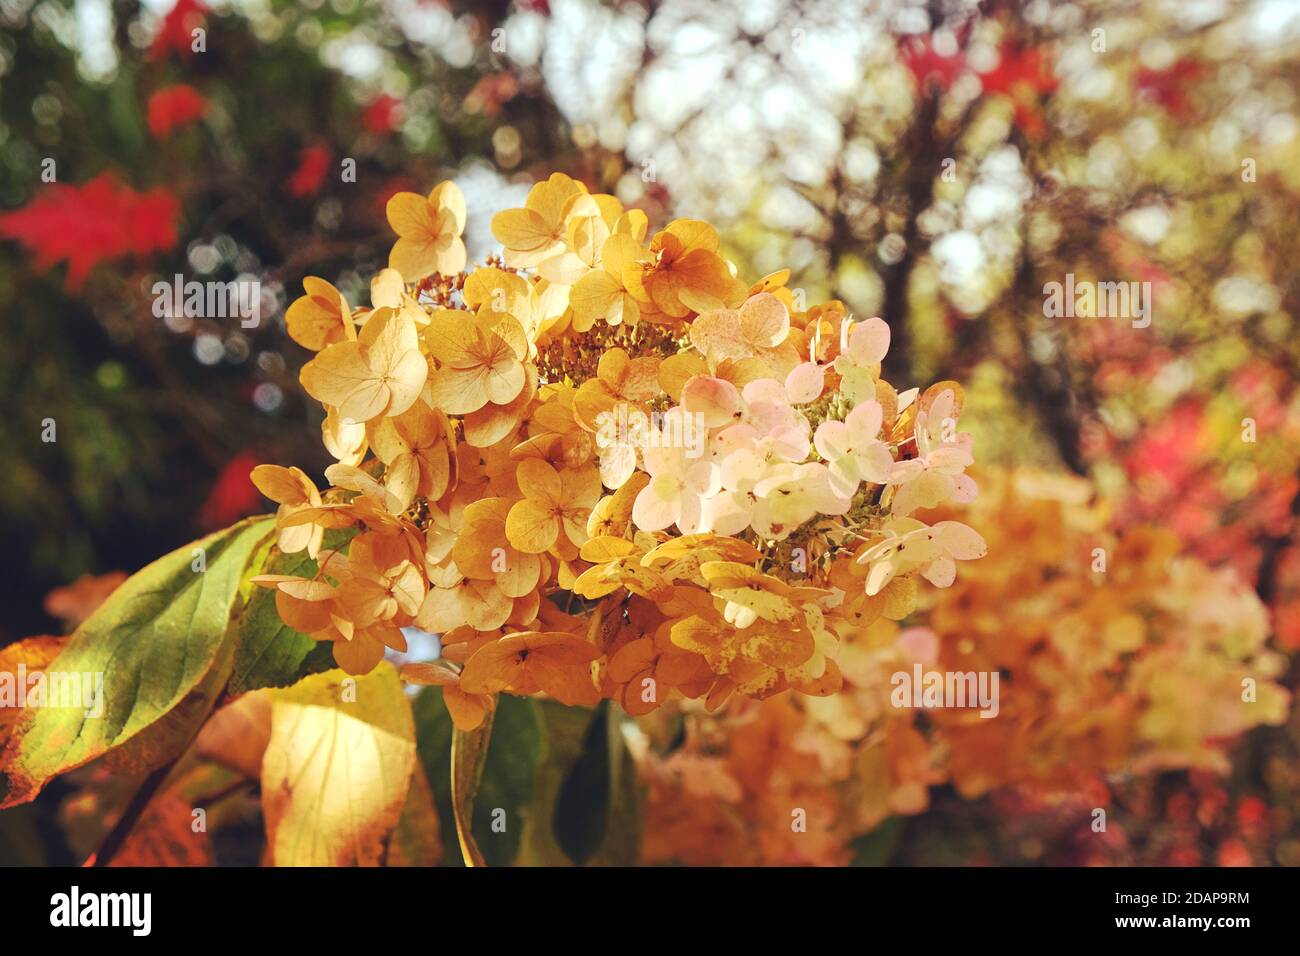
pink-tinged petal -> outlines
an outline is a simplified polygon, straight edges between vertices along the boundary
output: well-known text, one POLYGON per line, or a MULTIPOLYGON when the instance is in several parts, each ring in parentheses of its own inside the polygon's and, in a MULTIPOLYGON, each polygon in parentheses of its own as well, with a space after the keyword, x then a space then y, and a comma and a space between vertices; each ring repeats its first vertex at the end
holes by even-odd
POLYGON ((764 378, 754 380, 746 384, 742 393, 746 402, 752 404, 763 402, 770 402, 781 406, 788 402, 788 397, 784 385, 775 379, 764 378))
POLYGON ((741 338, 739 313, 734 310, 716 309, 702 312, 690 326, 690 336, 692 344, 704 355, 715 359, 742 358, 748 355, 741 338))
POLYGON ((909 515, 921 506, 916 490, 916 480, 898 485, 890 503, 891 514, 898 516, 909 515))
POLYGON ((888 483, 892 475, 895 462, 888 446, 882 442, 876 441, 858 449, 857 456, 861 474, 864 480, 877 484, 883 484, 888 483))
POLYGON ((687 468, 685 482, 687 494, 699 497, 710 497, 718 493, 721 489, 721 471, 719 467, 707 459, 700 459, 692 462, 687 468))
POLYGON ((599 470, 602 482, 608 488, 614 490, 621 488, 636 470, 636 448, 628 443, 618 442, 600 450, 599 470))
POLYGON ((798 467, 796 474, 796 481, 814 510, 829 515, 840 515, 846 513, 851 505, 851 495, 840 495, 832 486, 829 471, 826 466, 816 463, 810 463, 798 467))
POLYGON ((859 404, 846 416, 845 423, 848 427, 854 445, 859 446, 878 437, 883 423, 883 409, 879 402, 873 401, 868 401, 859 404))
POLYGON ((680 514, 681 486, 677 479, 669 475, 660 475, 653 478, 650 482, 638 495, 634 502, 632 518, 637 527, 645 531, 657 531, 666 529, 676 522, 680 514))
POLYGON ((650 440, 641 451, 646 472, 652 476, 679 476, 684 469, 684 453, 682 448, 676 446, 677 439, 667 430, 653 433, 650 440))
POLYGON ((703 500, 700 496, 688 494, 682 497, 680 501, 680 509, 676 524, 680 531, 685 534, 692 534, 699 533, 703 528, 703 500))
POLYGON ((710 453, 716 459, 725 459, 734 452, 742 450, 751 450, 756 447, 761 437, 760 433, 749 424, 741 424, 726 428, 714 435, 710 442, 710 453))
POLYGON ((973 502, 978 496, 979 489, 976 481, 965 474, 952 477, 954 489, 951 500, 959 504, 967 504, 973 502))
POLYGON ((812 362, 798 364, 787 376, 785 382, 785 389, 790 400, 796 404, 806 404, 816 401, 822 393, 824 387, 825 367, 812 362))
POLYGON ((681 406, 689 413, 702 416, 705 427, 715 428, 734 422, 741 411, 741 397, 734 385, 723 379, 706 376, 695 376, 688 380, 682 389, 681 406))
POLYGON ((945 420, 951 418, 955 399, 953 389, 945 389, 938 394, 930 405, 927 417, 928 421, 938 423, 941 428, 945 420))
POLYGON ((945 445, 935 449, 926 456, 926 463, 928 468, 952 475, 960 473, 963 469, 973 464, 973 458, 969 448, 953 445, 945 445))
POLYGON ((849 438, 848 429, 845 423, 833 420, 824 422, 819 426, 814 437, 814 443, 819 456, 829 461, 834 461, 846 456, 849 445, 849 438))
POLYGON ((953 521, 941 521, 932 528, 936 542, 952 557, 959 560, 971 560, 983 557, 987 552, 986 542, 975 530, 959 522, 953 521))
POLYGON ((890 344, 891 334, 888 324, 877 316, 853 326, 849 333, 849 353, 854 362, 863 365, 872 365, 880 363, 887 353, 890 344))
POLYGON ((889 483, 899 485, 912 481, 925 472, 925 464, 921 461, 914 458, 895 462, 892 468, 889 483))
POLYGON ((811 445, 807 431, 807 425, 806 420, 802 425, 779 429, 772 434, 772 455, 790 462, 801 462, 807 458, 811 445))
POLYGON ((704 528, 714 533, 728 536, 738 534, 750 525, 749 499, 744 496, 725 491, 704 501, 702 519, 704 528))
POLYGON ((922 570, 922 576, 937 588, 947 588, 954 582, 956 574, 956 566, 953 560, 945 556, 940 556, 922 570))
POLYGON ((781 344, 789 334, 789 313, 784 304, 774 294, 763 292, 750 297, 741 307, 739 315, 742 333, 747 344, 757 348, 772 348, 781 344))
POLYGON ((723 486, 730 491, 746 493, 752 490, 757 482, 763 478, 766 466, 763 458, 751 449, 743 448, 728 455, 722 462, 720 468, 723 486))

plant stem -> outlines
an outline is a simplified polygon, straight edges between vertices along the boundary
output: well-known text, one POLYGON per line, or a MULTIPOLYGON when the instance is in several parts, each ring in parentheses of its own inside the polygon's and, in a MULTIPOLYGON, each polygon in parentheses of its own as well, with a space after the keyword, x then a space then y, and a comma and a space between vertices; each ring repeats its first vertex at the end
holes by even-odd
POLYGON ((494 706, 489 708, 481 725, 473 731, 454 730, 451 745, 451 785, 453 814, 463 858, 467 867, 485 867, 487 863, 476 843, 472 830, 474 801, 483 774, 496 710, 494 706))
POLYGON ((103 839, 97 851, 91 854, 82 866, 89 867, 107 867, 128 837, 132 829, 177 762, 177 757, 152 772, 139 787, 116 823, 103 839))

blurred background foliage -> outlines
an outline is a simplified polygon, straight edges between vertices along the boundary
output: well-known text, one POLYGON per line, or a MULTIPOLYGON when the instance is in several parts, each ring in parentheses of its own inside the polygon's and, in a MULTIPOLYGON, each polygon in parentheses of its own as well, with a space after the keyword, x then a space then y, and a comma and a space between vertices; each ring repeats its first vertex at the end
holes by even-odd
MULTIPOLYGON (((462 171, 478 184, 473 198, 505 187, 505 171, 569 163, 563 121, 534 78, 514 77, 485 43, 506 5, 393 9, 372 3, 238 5, 209 10, 187 0, 169 11, 131 3, 7 3, 0 11, 7 29, 0 39, 0 204, 13 209, 39 200, 47 158, 57 184, 84 184, 106 173, 131 190, 160 189, 180 202, 171 240, 143 255, 110 256, 98 222, 114 213, 86 201, 64 224, 98 267, 75 288, 65 267, 33 268, 30 250, 9 242, 0 249, 0 308, 8 318, 11 344, 0 361, 0 387, 18 399, 0 434, 11 448, 11 499, 0 518, 9 537, 25 542, 28 558, 5 577, 5 639, 54 627, 34 598, 83 574, 138 566, 182 540, 262 507, 245 474, 257 458, 324 464, 318 436, 295 382, 302 355, 283 332, 282 308, 300 292, 304 274, 329 275, 354 296, 387 255, 386 196, 462 171), (265 298, 261 327, 185 317, 160 321, 151 310, 152 282, 176 274, 213 279, 258 278, 265 298), (180 84, 202 99, 202 117, 176 123, 153 117, 154 98, 180 84), (32 442, 47 418, 56 422, 56 442, 32 442), (204 30, 204 52, 191 51, 195 29, 204 30)), ((10 219, 6 234, 19 237, 32 229, 10 219)))
MULTIPOLYGON (((892 380, 966 382, 966 417, 983 465, 1072 471, 1110 506, 1115 532, 1153 523, 1175 532, 1186 554, 1241 575, 1270 611, 1271 646, 1288 656, 1300 647, 1300 394, 1300 274, 1294 267, 1300 215, 1300 8, 1287 0, 1005 2, 964 0, 680 0, 457 2, 450 0, 0 0, 0 237, 0 312, 6 325, 0 380, 11 410, 0 422, 8 478, 0 515, 8 550, 0 642, 62 630, 104 588, 80 577, 134 569, 202 531, 266 507, 245 476, 259 460, 324 468, 317 418, 296 387, 304 352, 286 338, 282 314, 308 274, 326 277, 358 303, 389 248, 382 207, 390 194, 454 177, 468 197, 470 258, 490 253, 492 212, 520 204, 531 182, 560 170, 646 210, 657 225, 679 215, 713 221, 744 276, 790 267, 807 303, 840 297, 857 316, 883 315, 893 328, 892 380), (261 280, 262 324, 153 315, 151 285, 179 273, 189 278, 261 280), (1045 285, 1076 280, 1151 282, 1154 306, 1148 329, 1118 319, 1045 316, 1045 285)), ((1204 771, 1155 774, 1133 781, 1128 806, 1143 840, 1106 859, 1145 862, 1300 862, 1295 764, 1296 731, 1260 727, 1238 751, 1228 782, 1204 771)), ((969 801, 941 788, 924 817, 863 838, 863 862, 1057 862, 1078 860, 1055 828, 1062 807, 1013 790, 969 801)))

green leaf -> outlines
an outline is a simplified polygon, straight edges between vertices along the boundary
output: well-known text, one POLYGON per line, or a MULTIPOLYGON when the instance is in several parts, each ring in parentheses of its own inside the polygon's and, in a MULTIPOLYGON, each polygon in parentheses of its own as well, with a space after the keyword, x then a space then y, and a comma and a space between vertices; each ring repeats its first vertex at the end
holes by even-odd
POLYGON ((585 735, 580 755, 561 786, 554 809, 552 824, 557 842, 574 864, 583 865, 593 857, 603 841, 608 826, 612 775, 610 749, 608 745, 610 719, 608 701, 601 701, 585 735))
POLYGON ((546 757, 540 764, 537 776, 534 805, 530 813, 522 861, 528 865, 546 866, 571 865, 571 859, 557 840, 554 828, 555 809, 562 789, 572 769, 583 755, 587 736, 596 714, 594 708, 566 707, 556 701, 540 701, 537 705, 546 757))
POLYGON ((603 841, 589 863, 598 866, 633 866, 639 862, 642 838, 641 821, 641 789, 635 761, 627 746, 621 730, 621 716, 611 706, 608 743, 611 750, 610 766, 611 770, 609 793, 610 804, 606 831, 603 841))
MULTIPOLYGON (((474 801, 472 835, 486 865, 503 867, 516 861, 526 832, 531 826, 531 808, 542 752, 541 723, 536 701, 501 694, 498 699, 492 732, 474 801), (505 830, 493 829, 493 820, 504 821, 505 830), (505 814, 493 814, 499 808, 505 814)), ((451 787, 453 726, 442 700, 441 688, 425 687, 412 703, 417 727, 417 750, 438 806, 445 864, 461 865, 464 857, 458 841, 451 787)))
MULTIPOLYGON (((640 843, 640 792, 633 762, 622 735, 622 715, 605 703, 597 708, 567 707, 554 701, 525 699, 503 694, 498 697, 495 719, 477 788, 473 793, 473 841, 486 865, 633 865, 637 861, 640 843)), ((418 753, 434 793, 440 819, 445 861, 458 866, 463 856, 456 834, 455 809, 451 791, 453 727, 442 700, 441 688, 425 687, 414 700, 418 753)), ((460 770, 469 792, 475 766, 465 759, 460 770)))
POLYGON ((123 76, 131 76, 126 81, 112 84, 109 89, 107 113, 111 128, 123 152, 129 156, 138 156, 148 142, 144 123, 140 108, 140 99, 134 92, 136 82, 135 73, 128 64, 121 64, 123 76))
MULTIPOLYGON (((276 609, 274 589, 255 586, 248 602, 238 619, 239 636, 228 692, 233 695, 267 687, 289 687, 305 676, 333 668, 332 648, 328 642, 319 642, 289 627, 282 622, 276 609)), ((258 573, 280 574, 311 578, 317 571, 317 562, 304 551, 296 554, 285 554, 273 549, 258 573)))
POLYGON ((543 749, 540 722, 535 701, 503 694, 498 699, 490 743, 475 803, 473 818, 473 834, 489 866, 508 866, 516 860, 527 824, 527 814, 532 803, 537 770, 543 749))
POLYGON ((621 730, 622 716, 606 701, 594 709, 566 707, 550 700, 539 704, 547 755, 540 769, 524 860, 531 865, 634 865, 638 859, 640 840, 640 793, 632 758, 626 747, 621 730))
POLYGON ((874 830, 855 839, 850 845, 854 855, 850 865, 865 867, 886 866, 901 840, 906 823, 906 817, 891 817, 878 825, 874 830))
POLYGON ((443 701, 441 688, 430 686, 422 689, 411 703, 416 726, 417 754, 433 793, 439 817, 443 862, 452 865, 461 865, 461 852, 458 843, 452 807, 450 787, 451 759, 450 754, 453 726, 443 701))
POLYGON ((229 626, 249 557, 273 530, 272 520, 252 519, 175 550, 132 576, 76 631, 48 670, 65 674, 91 674, 91 681, 102 680, 102 716, 93 716, 86 706, 30 708, 0 757, 8 784, 2 807, 33 799, 50 779, 112 752, 120 768, 145 771, 163 765, 182 751, 210 711, 227 680, 233 660, 234 630, 229 626), (203 570, 197 570, 200 552, 203 570))

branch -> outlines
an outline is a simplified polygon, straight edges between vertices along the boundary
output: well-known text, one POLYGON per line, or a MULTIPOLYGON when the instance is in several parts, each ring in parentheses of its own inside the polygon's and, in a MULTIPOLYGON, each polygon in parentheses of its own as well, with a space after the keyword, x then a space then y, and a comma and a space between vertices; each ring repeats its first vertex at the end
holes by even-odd
POLYGON ((83 864, 84 867, 106 867, 124 844, 150 802, 179 760, 179 756, 152 772, 137 790, 121 816, 102 841, 97 851, 91 854, 83 864))

